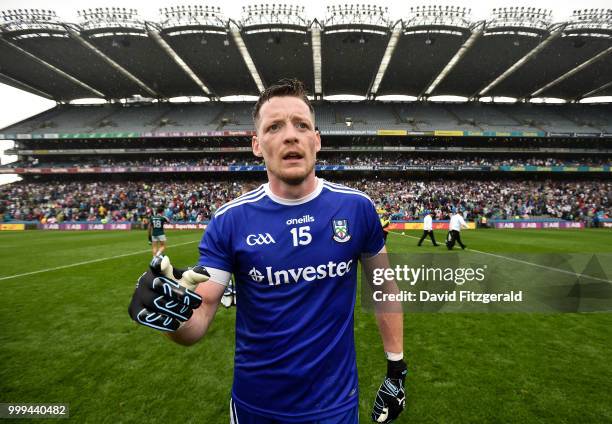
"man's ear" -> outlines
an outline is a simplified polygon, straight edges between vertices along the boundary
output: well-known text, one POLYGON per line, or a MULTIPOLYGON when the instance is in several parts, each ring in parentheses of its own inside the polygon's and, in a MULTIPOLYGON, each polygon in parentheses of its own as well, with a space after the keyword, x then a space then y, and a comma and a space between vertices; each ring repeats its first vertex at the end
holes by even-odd
POLYGON ((260 146, 259 141, 256 135, 252 137, 252 148, 253 154, 257 157, 263 157, 263 155, 260 146))
POLYGON ((321 150, 321 137, 320 132, 319 130, 315 130, 315 151, 318 152, 321 150))

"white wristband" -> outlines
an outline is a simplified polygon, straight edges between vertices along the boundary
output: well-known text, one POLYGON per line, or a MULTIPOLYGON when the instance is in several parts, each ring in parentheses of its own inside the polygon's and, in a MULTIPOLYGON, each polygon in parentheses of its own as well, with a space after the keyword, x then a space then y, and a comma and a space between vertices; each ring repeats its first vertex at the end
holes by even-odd
POLYGON ((389 352, 385 352, 386 358, 391 361, 398 361, 403 359, 403 352, 397 353, 389 352))

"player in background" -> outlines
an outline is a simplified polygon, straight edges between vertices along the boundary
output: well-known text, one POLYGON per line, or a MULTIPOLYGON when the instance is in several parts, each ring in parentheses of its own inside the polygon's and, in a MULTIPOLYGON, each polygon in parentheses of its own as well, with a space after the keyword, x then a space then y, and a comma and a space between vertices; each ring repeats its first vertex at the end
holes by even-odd
POLYGON ((169 222, 168 218, 163 215, 164 209, 165 207, 161 206, 157 208, 157 214, 151 216, 148 228, 149 237, 152 242, 152 253, 154 257, 163 254, 165 250, 166 246, 166 241, 167 239, 164 230, 164 225, 169 222))
POLYGON ((440 245, 436 243, 433 230, 433 221, 430 210, 424 210, 424 219, 423 234, 418 243, 419 248, 421 246, 424 239, 428 236, 431 238, 432 244, 436 247, 440 245))
POLYGON ((450 219, 449 226, 449 232, 447 238, 446 245, 448 250, 452 250, 456 241, 462 249, 465 249, 467 246, 463 244, 461 240, 460 233, 462 228, 468 228, 466 223, 458 208, 452 207, 453 214, 450 219))
MULTIPOLYGON (((358 386, 354 337, 354 310, 356 299, 358 259, 368 275, 375 269, 389 267, 380 223, 373 203, 363 192, 316 178, 314 170, 316 155, 321 146, 320 134, 315 129, 313 108, 306 96, 302 83, 296 80, 282 80, 262 93, 254 109, 255 136, 252 141, 253 153, 265 160, 268 183, 220 207, 211 220, 201 242, 199 263, 195 270, 184 272, 161 267, 163 275, 149 271, 140 278, 129 309, 131 317, 141 324, 164 331, 178 344, 193 345, 207 333, 231 274, 235 274, 237 290, 234 381, 230 402, 231 423, 256 424, 294 423, 358 424, 358 386), (193 292, 179 285, 182 280, 199 283, 193 292)), ((377 393, 371 417, 376 423, 391 423, 405 407, 404 382, 407 368, 403 358, 403 316, 399 302, 392 302, 393 308, 376 308, 376 317, 387 360, 387 374, 377 393)), ((398 285, 391 281, 396 294, 398 285)))
POLYGON ((153 214, 148 211, 147 210, 147 214, 142 218, 141 225, 142 229, 147 231, 147 237, 149 246, 150 245, 152 245, 152 238, 150 230, 149 232, 149 228, 150 216, 153 214))
POLYGON ((389 214, 387 213, 383 213, 380 217, 380 221, 383 231, 384 242, 386 243, 389 231, 390 223, 391 223, 389 214))

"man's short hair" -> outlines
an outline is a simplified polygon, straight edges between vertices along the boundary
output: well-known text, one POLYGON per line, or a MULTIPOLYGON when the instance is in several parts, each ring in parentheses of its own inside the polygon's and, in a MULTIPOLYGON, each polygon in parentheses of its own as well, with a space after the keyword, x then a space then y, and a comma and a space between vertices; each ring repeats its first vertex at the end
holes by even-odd
POLYGON ((299 80, 294 78, 284 78, 265 89, 260 95, 258 100, 255 105, 252 114, 255 125, 257 125, 257 121, 259 118, 259 112, 264 103, 274 97, 290 96, 300 98, 308 106, 310 113, 314 115, 314 109, 310 101, 307 97, 307 93, 303 83, 299 80))

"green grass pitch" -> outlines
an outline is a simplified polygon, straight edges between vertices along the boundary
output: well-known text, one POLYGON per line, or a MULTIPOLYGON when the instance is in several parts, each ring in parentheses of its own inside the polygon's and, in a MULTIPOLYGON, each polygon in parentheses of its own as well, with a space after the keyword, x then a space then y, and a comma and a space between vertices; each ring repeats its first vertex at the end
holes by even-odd
MULTIPOLYGON (((149 423, 229 423, 228 409, 234 346, 234 310, 220 309, 206 338, 189 349, 173 344, 155 331, 138 326, 128 318, 127 308, 137 276, 146 269, 150 255, 144 232, 0 232, 0 402, 43 403, 69 403, 70 421, 82 423, 144 422, 149 423), (50 268, 58 269, 12 278, 2 278, 50 268)), ((405 354, 409 365, 407 409, 398 423, 612 423, 612 313, 587 314, 407 314, 405 318, 405 354)), ((479 230, 463 232, 464 241, 470 248, 492 252, 612 252, 612 233, 608 230, 479 230)), ((374 317, 357 307, 355 328, 360 379, 360 420, 367 423, 374 394, 385 372, 385 360, 374 317)), ((196 262, 200 232, 169 232, 169 255, 175 265, 190 265, 196 262)), ((416 247, 418 231, 389 235, 388 247, 391 252, 419 252, 435 250, 428 242, 421 248, 416 247)), ((444 240, 444 232, 436 231, 437 240, 444 240)))

